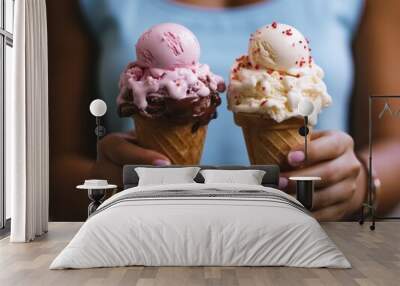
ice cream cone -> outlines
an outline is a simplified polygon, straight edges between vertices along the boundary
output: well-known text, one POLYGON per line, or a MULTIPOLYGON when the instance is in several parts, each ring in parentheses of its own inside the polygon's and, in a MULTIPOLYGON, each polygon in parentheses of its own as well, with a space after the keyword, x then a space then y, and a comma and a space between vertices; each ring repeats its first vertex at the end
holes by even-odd
POLYGON ((251 164, 276 164, 280 166, 281 170, 286 171, 289 167, 287 160, 287 155, 294 146, 304 143, 304 138, 299 133, 299 128, 305 124, 302 118, 292 118, 279 123, 262 114, 244 113, 239 113, 234 114, 236 124, 242 128, 247 148, 248 154, 251 164))
POLYGON ((191 121, 184 124, 180 124, 163 119, 156 119, 146 118, 140 115, 133 115, 138 142, 140 146, 159 152, 169 158, 172 164, 187 165, 196 165, 200 163, 205 138, 207 129, 207 126, 200 126, 197 130, 192 131, 194 122, 191 121))

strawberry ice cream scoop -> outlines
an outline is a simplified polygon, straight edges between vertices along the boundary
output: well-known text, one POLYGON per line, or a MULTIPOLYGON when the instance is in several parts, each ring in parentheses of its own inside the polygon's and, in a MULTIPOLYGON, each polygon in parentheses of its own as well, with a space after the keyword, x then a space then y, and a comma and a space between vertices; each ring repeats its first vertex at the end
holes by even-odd
POLYGON ((137 114, 150 118, 161 118, 172 121, 181 122, 194 121, 196 126, 206 125, 211 120, 216 117, 216 108, 221 102, 219 93, 224 92, 226 87, 222 77, 213 73, 208 65, 199 63, 200 51, 198 40, 190 30, 178 24, 170 23, 163 23, 155 26, 147 30, 139 39, 136 46, 137 60, 128 64, 121 74, 119 85, 120 90, 117 100, 119 116, 125 117, 137 114))
POLYGON ((197 39, 191 31, 185 27, 181 25, 173 23, 163 23, 152 27, 148 31, 144 32, 137 42, 136 47, 137 62, 141 67, 166 69, 171 70, 178 67, 187 67, 198 63, 200 55, 200 46, 197 39))

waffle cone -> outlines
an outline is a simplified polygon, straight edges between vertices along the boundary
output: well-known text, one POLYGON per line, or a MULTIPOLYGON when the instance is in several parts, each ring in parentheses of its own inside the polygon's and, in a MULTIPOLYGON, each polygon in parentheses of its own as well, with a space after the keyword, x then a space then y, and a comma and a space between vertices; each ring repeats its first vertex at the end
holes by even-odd
POLYGON ((296 118, 289 119, 279 123, 263 115, 258 114, 236 113, 234 115, 236 124, 241 127, 243 132, 249 157, 251 164, 278 164, 283 171, 290 169, 287 160, 287 155, 294 146, 304 143, 304 137, 301 136, 298 131, 300 127, 304 125, 304 121, 302 119, 296 118))
POLYGON ((178 124, 164 119, 151 119, 138 115, 133 115, 138 143, 142 147, 156 151, 168 157, 172 164, 187 165, 196 165, 200 163, 205 138, 207 129, 207 126, 201 126, 193 133, 192 129, 194 122, 189 122, 185 124, 178 124))

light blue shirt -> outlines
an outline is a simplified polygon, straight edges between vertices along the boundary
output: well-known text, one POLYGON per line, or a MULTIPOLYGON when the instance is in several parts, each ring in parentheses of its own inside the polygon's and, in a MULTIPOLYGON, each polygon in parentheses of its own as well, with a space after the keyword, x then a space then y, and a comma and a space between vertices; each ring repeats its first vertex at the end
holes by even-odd
MULTIPOLYGON (((237 8, 214 10, 193 7, 166 0, 81 0, 82 10, 91 29, 99 42, 100 52, 98 76, 99 97, 105 100, 108 106, 106 122, 109 131, 120 131, 132 128, 132 120, 128 118, 119 118, 116 111, 116 97, 118 93, 118 83, 120 74, 128 62, 135 60, 135 43, 143 31, 156 24, 164 22, 176 22, 188 27, 197 37, 201 46, 201 62, 209 64, 213 72, 223 76, 227 81, 230 68, 235 58, 247 52, 249 35, 258 28, 273 21, 290 24, 298 29, 309 39, 315 61, 325 72, 325 82, 334 103, 320 114, 318 128, 325 129, 347 130, 349 102, 353 83, 353 66, 351 44, 363 7, 363 0, 272 0, 237 8)), ((227 110, 226 95, 221 94, 222 103, 218 110, 218 118, 210 122, 202 160, 203 164, 248 164, 248 157, 241 129, 234 124, 232 113, 227 110)))

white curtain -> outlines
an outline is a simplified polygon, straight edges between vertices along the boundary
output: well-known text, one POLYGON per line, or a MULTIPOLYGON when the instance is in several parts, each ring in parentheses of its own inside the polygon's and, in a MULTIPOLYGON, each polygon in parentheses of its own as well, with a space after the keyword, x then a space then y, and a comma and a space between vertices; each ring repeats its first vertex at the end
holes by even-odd
POLYGON ((47 29, 45 0, 16 0, 15 4, 14 41, 15 64, 14 73, 14 94, 6 99, 6 187, 11 188, 11 233, 10 242, 26 242, 30 241, 46 232, 48 228, 48 206, 49 172, 48 110, 48 81, 47 76, 48 72, 47 53, 47 29))

